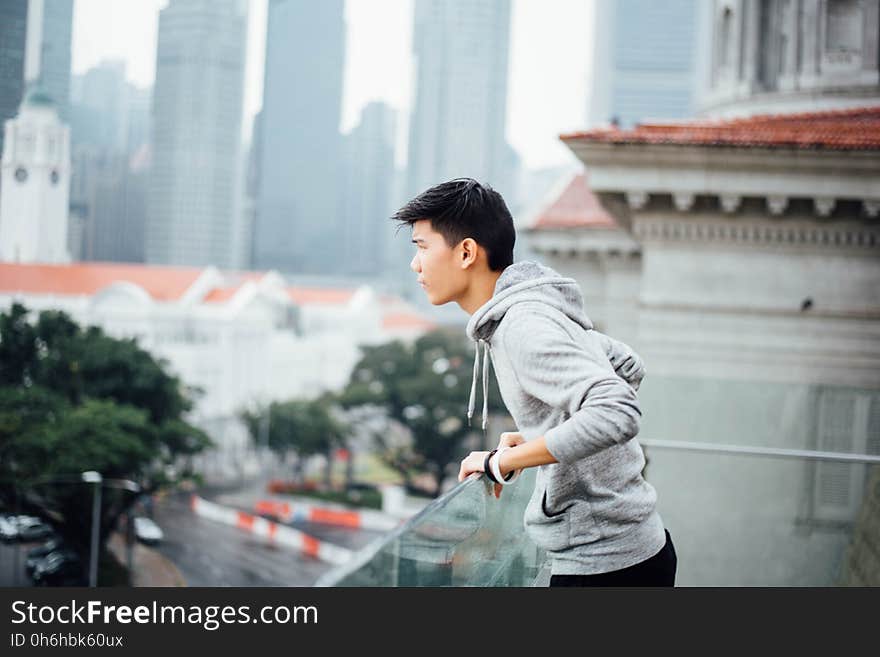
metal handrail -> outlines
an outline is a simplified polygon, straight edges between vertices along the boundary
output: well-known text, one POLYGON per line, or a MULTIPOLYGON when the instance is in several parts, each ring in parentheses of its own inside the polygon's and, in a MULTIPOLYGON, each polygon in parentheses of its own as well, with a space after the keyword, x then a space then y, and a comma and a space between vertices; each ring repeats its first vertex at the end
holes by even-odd
POLYGON ((867 454, 779 448, 707 443, 670 440, 644 439, 638 438, 639 443, 643 446, 686 451, 693 451, 754 456, 767 456, 783 458, 795 458, 815 460, 873 464, 880 464, 880 456, 867 454))
MULTIPOLYGON (((782 458, 791 458, 826 461, 873 464, 880 464, 880 456, 876 455, 796 449, 722 444, 711 444, 696 442, 638 438, 639 443, 644 447, 685 451, 707 452, 711 453, 782 458)), ((448 503, 449 500, 461 493, 465 486, 482 477, 475 473, 421 510, 417 515, 400 524, 395 530, 378 538, 357 552, 352 562, 336 568, 320 577, 314 586, 323 587, 333 586, 342 579, 365 565, 383 548, 397 538, 411 527, 414 521, 420 520, 448 503)))

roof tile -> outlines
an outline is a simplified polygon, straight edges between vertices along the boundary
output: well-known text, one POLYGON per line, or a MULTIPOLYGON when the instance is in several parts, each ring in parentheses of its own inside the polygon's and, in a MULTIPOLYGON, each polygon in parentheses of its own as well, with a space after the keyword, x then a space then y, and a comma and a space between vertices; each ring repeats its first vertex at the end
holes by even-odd
POLYGON ((613 126, 560 135, 561 140, 568 142, 589 142, 619 144, 658 144, 844 150, 880 150, 880 107, 863 108, 803 113, 772 115, 758 115, 745 118, 675 122, 646 122, 624 131, 613 126))

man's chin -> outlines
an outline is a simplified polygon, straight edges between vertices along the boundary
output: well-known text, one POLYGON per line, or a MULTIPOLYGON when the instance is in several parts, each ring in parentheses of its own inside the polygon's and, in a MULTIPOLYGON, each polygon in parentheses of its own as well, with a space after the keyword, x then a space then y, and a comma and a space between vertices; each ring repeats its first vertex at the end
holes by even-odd
POLYGON ((430 303, 435 306, 443 305, 449 302, 449 299, 445 299, 438 297, 426 292, 426 296, 429 302, 430 303))

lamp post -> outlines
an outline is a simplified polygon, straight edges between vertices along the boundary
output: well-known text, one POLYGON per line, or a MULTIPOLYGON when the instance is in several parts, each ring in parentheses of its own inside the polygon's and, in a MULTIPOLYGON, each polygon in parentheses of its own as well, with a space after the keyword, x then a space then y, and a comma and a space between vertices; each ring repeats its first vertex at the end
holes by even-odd
MULTIPOLYGON (((141 486, 137 483, 127 479, 105 478, 97 471, 86 471, 76 475, 68 475, 40 477, 24 482, 24 486, 30 486, 52 484, 73 484, 82 482, 94 485, 90 553, 89 586, 93 587, 97 585, 98 557, 100 537, 100 525, 102 501, 102 488, 106 486, 111 488, 123 490, 136 494, 141 493, 141 486)), ((18 489, 16 485, 16 515, 18 512, 18 489)))
POLYGON ((89 584, 90 587, 96 587, 97 583, 98 553, 100 526, 102 481, 103 481, 101 474, 95 471, 87 471, 82 473, 82 481, 94 484, 92 522, 92 531, 90 551, 89 584))

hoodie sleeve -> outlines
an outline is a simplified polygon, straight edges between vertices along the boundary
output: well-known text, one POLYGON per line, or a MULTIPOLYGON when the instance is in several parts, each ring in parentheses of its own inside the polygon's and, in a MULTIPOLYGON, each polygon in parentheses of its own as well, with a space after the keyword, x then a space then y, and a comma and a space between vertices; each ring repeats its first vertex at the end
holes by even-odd
POLYGON ((636 352, 626 344, 593 329, 594 334, 598 337, 611 364, 617 374, 631 385, 637 391, 645 375, 644 363, 636 352))
POLYGON ((532 309, 507 318, 508 324, 502 336, 503 346, 509 357, 518 382, 524 393, 547 405, 564 410, 569 418, 545 433, 546 446, 555 459, 561 463, 573 462, 593 455, 606 448, 626 442, 638 434, 641 414, 635 390, 614 372, 600 340, 579 341, 573 338, 562 324, 550 314, 532 309))

